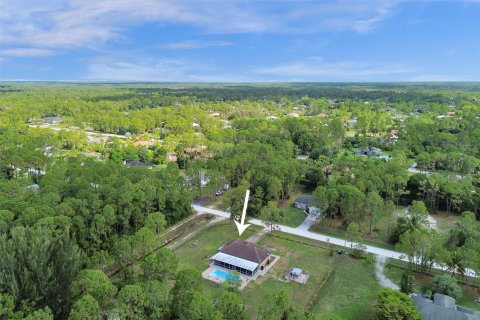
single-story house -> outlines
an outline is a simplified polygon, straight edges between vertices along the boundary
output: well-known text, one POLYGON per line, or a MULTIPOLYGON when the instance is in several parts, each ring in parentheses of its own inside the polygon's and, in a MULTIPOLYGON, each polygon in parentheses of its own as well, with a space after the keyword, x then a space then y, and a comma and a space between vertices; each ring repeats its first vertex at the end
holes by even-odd
POLYGON ((456 302, 454 298, 441 294, 434 294, 433 300, 430 299, 422 295, 412 295, 413 302, 419 312, 421 313, 424 320, 480 320, 480 312, 467 308, 456 305, 456 302))
POLYGON ((167 155, 167 161, 170 162, 177 162, 177 153, 175 152, 169 152, 167 155))
POLYGON ((295 201, 295 207, 303 210, 307 213, 311 214, 315 214, 316 213, 318 209, 313 205, 315 198, 313 195, 303 195, 298 197, 295 201))
POLYGON ((271 252, 264 248, 257 247, 255 243, 250 242, 240 239, 236 239, 221 247, 216 254, 211 257, 213 264, 218 266, 237 271, 243 274, 251 276, 255 275, 258 270, 263 270, 271 261, 271 252))
POLYGON ((56 116, 46 116, 42 118, 45 123, 53 124, 57 124, 63 121, 62 117, 56 116))
POLYGON ((27 187, 27 188, 35 192, 39 192, 40 188, 41 187, 37 184, 32 184, 27 187))
POLYGON ((380 157, 382 153, 382 150, 379 148, 367 146, 368 147, 362 147, 357 149, 356 154, 358 156, 378 157, 380 157))

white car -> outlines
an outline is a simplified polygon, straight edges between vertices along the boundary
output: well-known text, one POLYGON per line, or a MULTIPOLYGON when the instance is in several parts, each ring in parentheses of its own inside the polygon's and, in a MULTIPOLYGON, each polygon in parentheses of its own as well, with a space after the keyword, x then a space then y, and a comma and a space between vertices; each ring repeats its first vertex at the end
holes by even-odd
POLYGON ((220 190, 216 192, 215 195, 218 196, 222 195, 224 192, 223 190, 220 190))

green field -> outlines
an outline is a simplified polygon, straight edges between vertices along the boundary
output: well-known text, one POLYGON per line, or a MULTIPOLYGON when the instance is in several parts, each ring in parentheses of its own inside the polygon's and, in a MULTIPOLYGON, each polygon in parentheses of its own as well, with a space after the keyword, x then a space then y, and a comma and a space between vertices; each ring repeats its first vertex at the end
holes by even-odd
POLYGON ((312 309, 321 315, 320 319, 326 319, 332 315, 336 315, 342 319, 373 319, 378 293, 381 288, 376 279, 374 273, 374 265, 363 260, 358 260, 343 256, 339 256, 335 268, 334 272, 321 292, 317 302, 312 309))
POLYGON ((281 209, 281 210, 284 216, 284 221, 282 221, 282 224, 287 225, 285 226, 295 227, 299 226, 305 219, 307 217, 303 210, 294 207, 293 204, 289 204, 285 206, 281 209))

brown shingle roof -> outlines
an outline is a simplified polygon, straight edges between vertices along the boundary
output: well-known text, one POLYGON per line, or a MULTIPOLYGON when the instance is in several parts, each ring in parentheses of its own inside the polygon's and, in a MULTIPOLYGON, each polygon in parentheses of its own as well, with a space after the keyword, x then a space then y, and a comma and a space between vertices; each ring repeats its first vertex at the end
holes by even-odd
POLYGON ((258 248, 254 243, 250 242, 240 239, 236 239, 224 245, 220 252, 227 254, 260 264, 271 254, 267 249, 263 248, 258 248))

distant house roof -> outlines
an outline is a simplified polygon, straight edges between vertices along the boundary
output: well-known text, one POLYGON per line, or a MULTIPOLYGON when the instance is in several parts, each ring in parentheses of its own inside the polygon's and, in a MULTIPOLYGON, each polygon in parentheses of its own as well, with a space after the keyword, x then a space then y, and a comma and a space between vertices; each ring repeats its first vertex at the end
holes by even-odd
POLYGON ((455 299, 445 295, 435 293, 433 301, 420 295, 412 295, 413 302, 422 315, 424 320, 480 320, 480 312, 474 311, 470 309, 455 305, 455 299))
POLYGON ((28 185, 30 186, 26 187, 36 192, 38 192, 40 190, 40 186, 37 184, 31 184, 33 185, 28 185))
POLYGON ((309 205, 314 201, 315 197, 312 195, 301 195, 303 196, 299 196, 295 201, 297 203, 309 205))
POLYGON ((153 143, 150 141, 142 140, 138 140, 140 141, 136 141, 132 144, 135 146, 151 146, 153 143))
POLYGON ((366 147, 362 147, 357 149, 356 154, 359 155, 376 156, 380 156, 382 151, 380 148, 372 147, 368 146, 366 147))
POLYGON ((236 257, 259 264, 266 260, 271 252, 264 248, 257 247, 254 243, 250 242, 240 239, 236 239, 224 245, 219 251, 220 252, 232 256, 236 257))
POLYGON ((138 160, 134 160, 130 161, 126 161, 126 165, 129 167, 149 167, 154 166, 154 164, 149 162, 145 162, 138 160))
POLYGON ((45 116, 47 117, 43 117, 42 119, 47 122, 61 122, 63 119, 61 117, 55 116, 45 116))

